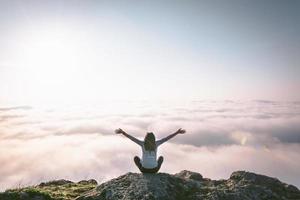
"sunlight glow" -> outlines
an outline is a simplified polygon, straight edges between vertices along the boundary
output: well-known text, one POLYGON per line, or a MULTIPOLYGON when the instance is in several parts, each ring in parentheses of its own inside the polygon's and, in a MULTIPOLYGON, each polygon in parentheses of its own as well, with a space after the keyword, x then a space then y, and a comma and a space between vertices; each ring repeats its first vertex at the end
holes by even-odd
MULTIPOLYGON (((109 63, 106 63, 105 59, 101 59, 95 54, 96 50, 92 45, 95 38, 90 38, 82 32, 76 31, 67 27, 52 27, 48 26, 45 28, 39 27, 35 30, 29 31, 28 34, 22 34, 22 38, 18 45, 19 53, 14 57, 17 62, 17 71, 21 71, 24 73, 15 73, 19 80, 24 80, 22 86, 27 91, 25 98, 29 99, 29 103, 38 104, 55 104, 59 103, 61 104, 78 103, 95 101, 102 99, 103 95, 113 98, 113 92, 115 85, 111 84, 109 88, 106 84, 111 77, 106 75, 109 73, 108 69, 109 63)), ((120 84, 117 79, 114 81, 116 85, 120 84)))
POLYGON ((78 58, 77 46, 67 38, 67 34, 54 32, 48 34, 50 35, 34 36, 28 40, 30 45, 26 55, 26 67, 29 72, 34 83, 39 83, 35 88, 39 93, 39 95, 46 95, 53 98, 53 96, 66 98, 67 96, 78 99, 80 95, 77 95, 76 91, 80 90, 81 84, 78 80, 83 72, 83 61, 86 57, 86 54, 78 58), (51 95, 45 94, 50 92, 51 95))

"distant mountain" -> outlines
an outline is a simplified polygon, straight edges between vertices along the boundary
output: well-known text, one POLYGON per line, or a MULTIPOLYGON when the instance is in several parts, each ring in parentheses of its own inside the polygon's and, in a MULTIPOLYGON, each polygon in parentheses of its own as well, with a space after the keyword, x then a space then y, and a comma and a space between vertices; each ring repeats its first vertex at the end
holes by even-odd
POLYGON ((0 194, 0 200, 50 200, 54 199, 99 200, 116 200, 120 199, 127 200, 164 200, 168 199, 173 200, 192 200, 196 199, 207 200, 300 200, 300 191, 294 186, 280 182, 278 179, 249 172, 241 171, 233 172, 228 180, 212 180, 207 178, 203 178, 201 174, 184 170, 179 173, 173 175, 164 173, 152 174, 128 173, 119 177, 98 185, 95 180, 82 181, 75 183, 65 180, 60 180, 48 182, 35 186, 18 189, 8 190, 0 194))

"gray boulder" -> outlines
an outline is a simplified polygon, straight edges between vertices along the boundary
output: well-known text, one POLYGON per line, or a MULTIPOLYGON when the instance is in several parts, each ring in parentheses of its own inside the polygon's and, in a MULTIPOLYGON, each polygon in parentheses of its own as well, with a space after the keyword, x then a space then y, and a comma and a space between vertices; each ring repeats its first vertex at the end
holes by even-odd
POLYGON ((212 180, 205 178, 203 178, 201 174, 184 170, 182 172, 172 175, 164 173, 150 174, 128 173, 117 178, 104 183, 75 199, 80 200, 115 200, 119 199, 128 200, 138 199, 145 200, 158 200, 162 199, 179 200, 190 200, 194 199, 209 200, 270 200, 300 200, 300 191, 294 186, 280 182, 278 179, 243 171, 238 171, 233 173, 228 180, 212 180))

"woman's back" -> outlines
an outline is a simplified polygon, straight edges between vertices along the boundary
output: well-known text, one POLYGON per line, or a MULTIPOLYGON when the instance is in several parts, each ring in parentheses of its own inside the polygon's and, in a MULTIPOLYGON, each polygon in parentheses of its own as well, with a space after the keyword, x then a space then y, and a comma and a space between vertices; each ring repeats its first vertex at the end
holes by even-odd
MULTIPOLYGON (((146 150, 145 147, 145 143, 141 146, 142 148, 142 166, 146 168, 153 168, 157 166, 157 144, 154 150, 146 150)), ((157 143, 156 141, 155 143, 157 143)))

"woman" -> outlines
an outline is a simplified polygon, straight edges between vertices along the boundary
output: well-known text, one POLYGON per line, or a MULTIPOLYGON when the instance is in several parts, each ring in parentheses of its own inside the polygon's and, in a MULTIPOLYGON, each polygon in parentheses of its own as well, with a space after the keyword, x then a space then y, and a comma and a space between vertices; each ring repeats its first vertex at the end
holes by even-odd
POLYGON ((126 132, 119 128, 119 129, 115 130, 116 135, 117 134, 122 134, 134 142, 142 147, 142 160, 137 156, 134 157, 134 161, 135 163, 142 173, 157 173, 159 170, 163 161, 163 157, 161 155, 157 161, 156 157, 157 159, 157 147, 172 138, 178 134, 184 134, 185 130, 180 128, 174 133, 170 135, 169 136, 157 141, 155 140, 155 136, 152 132, 148 132, 145 137, 143 142, 140 140, 126 133, 126 132))

